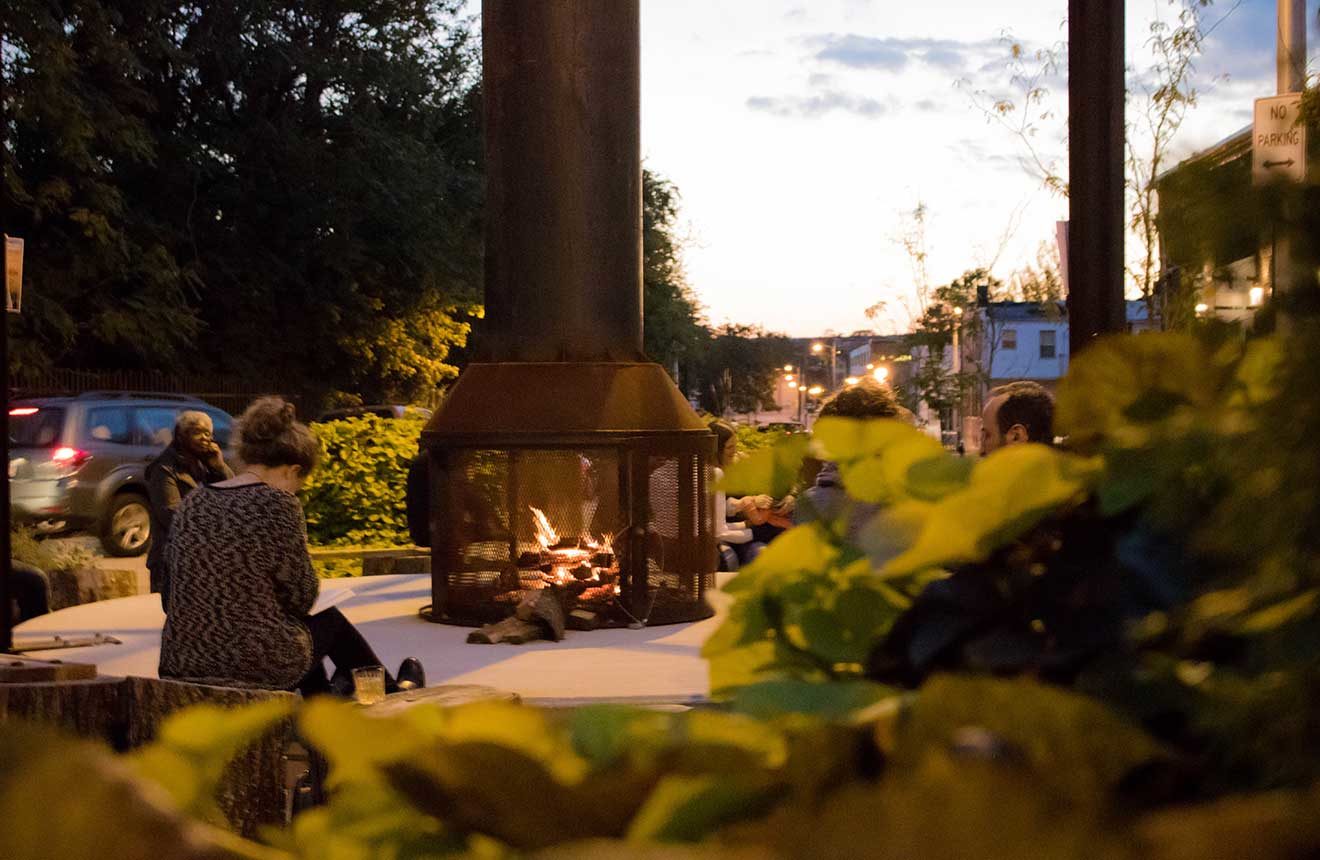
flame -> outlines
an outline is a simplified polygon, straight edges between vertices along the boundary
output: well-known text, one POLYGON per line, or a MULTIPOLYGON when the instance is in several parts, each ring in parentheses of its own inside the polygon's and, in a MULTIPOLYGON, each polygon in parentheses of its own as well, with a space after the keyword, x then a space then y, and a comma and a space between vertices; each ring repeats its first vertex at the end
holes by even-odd
POLYGON ((557 532, 551 525, 548 518, 542 510, 533 506, 529 506, 535 520, 536 534, 536 539, 543 549, 548 550, 553 546, 559 543, 560 538, 557 532))

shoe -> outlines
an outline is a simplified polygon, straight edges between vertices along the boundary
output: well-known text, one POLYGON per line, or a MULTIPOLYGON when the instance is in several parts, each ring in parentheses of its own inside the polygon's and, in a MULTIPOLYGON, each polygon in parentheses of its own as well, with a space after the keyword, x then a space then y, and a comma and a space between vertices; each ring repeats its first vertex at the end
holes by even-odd
POLYGON ((403 660, 400 665, 396 676, 398 690, 405 691, 426 687, 425 672, 421 662, 416 657, 410 657, 403 660))

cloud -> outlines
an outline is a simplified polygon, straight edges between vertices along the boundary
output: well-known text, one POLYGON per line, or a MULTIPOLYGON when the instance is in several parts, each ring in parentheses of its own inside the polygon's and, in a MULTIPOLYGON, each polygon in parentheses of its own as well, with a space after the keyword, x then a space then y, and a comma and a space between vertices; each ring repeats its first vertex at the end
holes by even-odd
POLYGON ((890 106, 876 99, 857 95, 839 90, 826 89, 809 96, 794 96, 778 97, 754 96, 747 99, 746 104, 749 109, 785 118, 799 118, 814 119, 836 111, 849 113, 871 119, 879 118, 891 112, 890 106))
POLYGON ((959 71, 967 67, 972 60, 1002 47, 996 40, 961 41, 935 38, 880 38, 851 34, 829 34, 811 37, 807 41, 816 60, 855 69, 900 72, 911 62, 917 61, 948 71, 959 71))

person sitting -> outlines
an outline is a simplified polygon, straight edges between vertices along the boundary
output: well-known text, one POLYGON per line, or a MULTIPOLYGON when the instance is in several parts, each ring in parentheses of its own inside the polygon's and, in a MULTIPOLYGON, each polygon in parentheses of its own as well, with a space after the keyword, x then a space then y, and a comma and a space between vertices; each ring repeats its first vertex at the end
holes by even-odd
MULTIPOLYGON (((753 540, 752 532, 744 522, 732 518, 738 513, 737 500, 728 500, 723 490, 717 490, 714 497, 713 513, 714 519, 714 532, 719 550, 719 571, 737 571, 741 565, 745 546, 753 540)), ((734 461, 737 453, 737 438, 735 428, 726 421, 717 420, 708 425, 716 437, 717 449, 716 465, 714 476, 717 484, 723 477, 724 469, 734 461)))
POLYGON ((212 420, 205 412, 190 410, 180 413, 176 420, 172 438, 163 452, 146 467, 145 476, 148 490, 151 543, 146 563, 149 572, 150 590, 161 594, 162 608, 169 612, 169 586, 164 554, 174 514, 183 499, 200 485, 222 481, 233 476, 233 471, 224 461, 220 446, 214 441, 212 420))
POLYGON ((12 603, 11 616, 13 623, 19 623, 49 612, 49 582, 45 573, 37 567, 11 558, 10 598, 12 603))
POLYGON ((1054 400, 1050 392, 1038 383, 1029 381, 1017 381, 993 389, 984 407, 981 419, 980 452, 983 457, 1003 447, 1031 442, 1052 445, 1054 440, 1053 427, 1054 400))
MULTIPOLYGON (((911 413, 899 404, 891 387, 865 376, 857 384, 846 387, 832 396, 821 407, 816 420, 833 417, 860 419, 897 418, 911 422, 911 413)), ((803 503, 798 506, 796 522, 801 523, 821 519, 831 519, 844 513, 844 508, 851 504, 842 484, 837 463, 827 461, 821 464, 812 485, 802 493, 803 503)), ((874 509, 864 507, 863 514, 874 509)))
MULTIPOLYGON (((191 491, 175 512, 165 558, 171 579, 171 604, 162 635, 159 676, 220 685, 296 690, 305 694, 352 691, 351 670, 381 665, 380 660, 363 637, 336 607, 311 615, 320 585, 309 556, 303 511, 296 494, 319 458, 319 444, 306 426, 295 420, 293 405, 273 396, 255 401, 238 421, 238 454, 246 468, 236 477, 191 491), (322 660, 328 656, 335 665, 335 680, 327 679, 322 660)), ((424 686, 424 672, 416 658, 406 659, 396 677, 386 676, 386 692, 424 686)))

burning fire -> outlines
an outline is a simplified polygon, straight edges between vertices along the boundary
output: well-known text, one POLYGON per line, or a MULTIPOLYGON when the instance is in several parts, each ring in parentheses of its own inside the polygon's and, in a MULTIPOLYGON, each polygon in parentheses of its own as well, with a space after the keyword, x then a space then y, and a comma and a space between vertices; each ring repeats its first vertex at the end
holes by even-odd
POLYGON ((543 550, 549 550, 560 542, 558 533, 551 524, 548 518, 542 510, 533 506, 529 506, 534 518, 536 531, 536 538, 543 550))
POLYGON ((561 586, 575 579, 585 581, 600 582, 603 574, 611 571, 592 565, 593 558, 600 554, 613 554, 612 539, 609 535, 598 541, 585 527, 580 535, 576 547, 560 547, 561 539, 559 533, 553 526, 544 511, 534 506, 529 506, 534 521, 536 541, 551 566, 550 579, 561 586))

